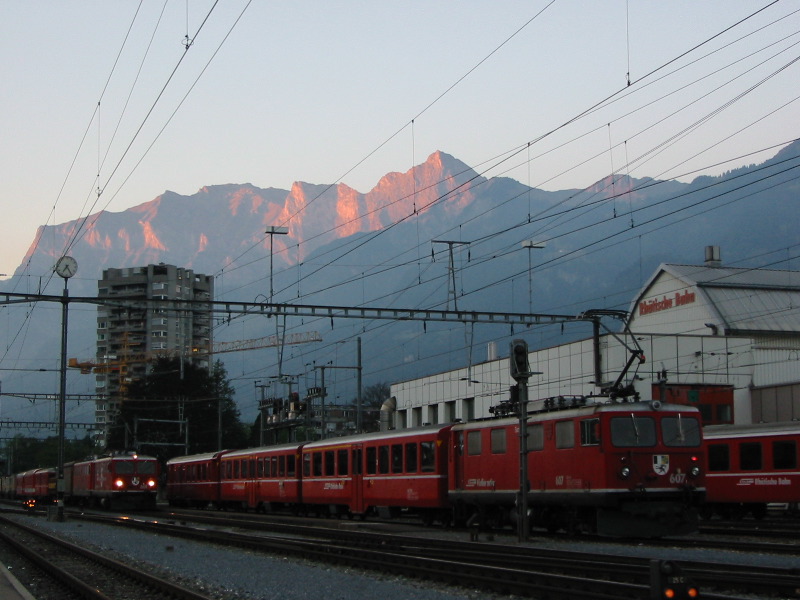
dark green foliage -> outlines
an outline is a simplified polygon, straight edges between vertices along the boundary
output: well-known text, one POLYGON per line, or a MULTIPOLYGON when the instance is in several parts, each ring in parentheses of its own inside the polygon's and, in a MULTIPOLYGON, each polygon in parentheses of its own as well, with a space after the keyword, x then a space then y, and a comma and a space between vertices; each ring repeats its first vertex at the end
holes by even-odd
MULTIPOLYGON (((7 453, 11 461, 10 471, 17 473, 36 468, 55 467, 58 463, 58 436, 54 436, 44 439, 40 439, 16 436, 8 443, 7 453)), ((64 456, 65 463, 82 459, 94 453, 93 443, 88 435, 82 439, 65 439, 64 456)))
POLYGON ((109 438, 109 450, 134 450, 166 460, 174 456, 215 451, 219 449, 220 427, 221 426, 221 448, 240 448, 246 446, 248 436, 233 398, 233 391, 223 366, 219 361, 209 370, 187 363, 182 364, 179 358, 159 358, 155 362, 149 375, 131 384, 109 438))

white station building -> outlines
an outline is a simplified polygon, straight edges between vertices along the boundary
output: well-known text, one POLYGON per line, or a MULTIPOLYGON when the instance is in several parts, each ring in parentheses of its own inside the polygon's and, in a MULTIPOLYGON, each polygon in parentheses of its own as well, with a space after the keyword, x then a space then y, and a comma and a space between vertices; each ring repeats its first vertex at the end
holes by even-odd
MULTIPOLYGON (((662 264, 632 301, 628 321, 630 333, 605 333, 572 343, 530 352, 529 361, 533 373, 528 383, 529 409, 536 410, 550 397, 568 402, 570 397, 597 394, 620 375, 637 344, 647 359, 641 364, 637 358, 627 373, 628 383, 632 383, 642 399, 655 399, 698 406, 706 424, 792 421, 800 418, 800 271, 735 268, 721 266, 718 247, 708 247, 704 265, 662 264)), ((515 383, 510 374, 508 358, 499 358, 456 370, 393 384, 390 391, 396 408, 393 427, 400 428, 459 420, 467 421, 492 416, 490 409, 509 399, 509 388, 515 383)))

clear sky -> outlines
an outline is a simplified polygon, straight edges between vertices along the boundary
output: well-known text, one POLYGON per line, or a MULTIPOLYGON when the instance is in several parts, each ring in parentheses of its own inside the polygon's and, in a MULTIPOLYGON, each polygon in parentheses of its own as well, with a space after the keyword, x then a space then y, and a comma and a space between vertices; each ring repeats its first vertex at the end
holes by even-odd
POLYGON ((692 178, 701 171, 714 174, 773 155, 777 148, 752 156, 743 155, 800 137, 800 64, 790 64, 800 53, 800 3, 739 0, 609 0, 321 1, 226 0, 215 7, 210 0, 70 0, 1 0, 0 5, 0 203, 0 273, 13 273, 40 225, 62 223, 102 209, 117 212, 152 199, 167 190, 189 195, 206 185, 248 182, 261 187, 289 188, 295 180, 317 183, 342 182, 367 193, 387 171, 406 171, 438 149, 490 175, 505 175, 548 190, 586 186, 615 170, 637 176, 692 178), (674 62, 670 62, 763 7, 761 13, 674 62), (559 127, 606 98, 619 100, 563 128, 559 127), (492 170, 491 160, 521 147, 526 150, 492 170))

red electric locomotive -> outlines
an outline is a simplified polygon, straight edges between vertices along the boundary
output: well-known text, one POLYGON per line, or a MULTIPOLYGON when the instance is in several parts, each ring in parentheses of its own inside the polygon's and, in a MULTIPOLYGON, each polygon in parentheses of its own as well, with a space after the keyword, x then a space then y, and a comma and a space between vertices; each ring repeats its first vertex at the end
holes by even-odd
POLYGON ((800 500, 800 471, 798 453, 800 442, 800 428, 796 422, 781 423, 764 423, 748 425, 722 425, 706 426, 703 431, 706 442, 708 468, 707 479, 707 503, 703 511, 704 516, 709 517, 716 514, 726 518, 741 518, 749 514, 760 519, 766 515, 768 503, 785 504, 795 510, 800 500))
MULTIPOLYGON (((702 440, 699 411, 691 407, 639 402, 586 405, 564 410, 531 414, 528 418, 528 502, 532 525, 557 530, 596 532, 603 535, 651 537, 692 532, 697 528, 697 509, 704 495, 702 440)), ((458 513, 478 512, 483 522, 502 523, 514 519, 519 489, 519 422, 509 418, 456 425, 453 430, 455 448, 450 479, 450 497, 458 513)))
POLYGON ((153 457, 139 455, 135 453, 121 453, 86 460, 65 465, 65 483, 67 500, 76 503, 86 503, 98 505, 108 508, 113 504, 119 504, 141 508, 155 508, 158 487, 159 467, 158 460, 153 457))
POLYGON ((14 479, 15 485, 14 496, 22 501, 28 506, 32 507, 37 503, 54 501, 56 497, 56 470, 52 468, 39 468, 23 472, 16 475, 14 479))

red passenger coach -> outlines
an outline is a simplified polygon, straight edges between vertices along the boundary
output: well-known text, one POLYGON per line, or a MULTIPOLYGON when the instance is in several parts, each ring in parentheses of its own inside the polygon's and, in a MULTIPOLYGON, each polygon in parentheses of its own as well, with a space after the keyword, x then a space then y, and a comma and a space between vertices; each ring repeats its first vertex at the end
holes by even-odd
POLYGON ((703 516, 719 515, 725 518, 741 518, 749 513, 758 518, 764 518, 769 503, 784 503, 794 510, 800 501, 800 471, 798 453, 800 442, 800 425, 796 422, 764 423, 748 425, 722 425, 706 426, 703 431, 706 442, 708 466, 707 483, 707 502, 703 516))
MULTIPOLYGON (((697 528, 697 509, 704 492, 702 440, 699 411, 691 407, 639 402, 597 404, 532 414, 527 418, 529 501, 532 525, 545 527, 549 530, 588 531, 605 535, 651 537, 692 532, 697 528)), ((456 425, 453 429, 454 443, 450 495, 459 514, 477 510, 482 522, 501 523, 515 517, 520 478, 519 461, 510 457, 519 456, 519 422, 510 418, 456 425)))
POLYGON ((70 489, 66 490, 66 495, 71 502, 99 505, 108 508, 113 504, 145 508, 155 507, 158 487, 159 466, 156 458, 132 453, 126 453, 100 457, 74 463, 65 467, 65 479, 70 481, 70 489))
POLYGON ((220 505, 241 508, 251 508, 262 511, 269 511, 283 509, 289 507, 295 508, 301 503, 301 487, 299 466, 301 442, 276 446, 234 451, 224 454, 220 459, 220 505))
POLYGON ((449 433, 452 425, 442 425, 329 439, 305 444, 302 449, 303 469, 303 503, 325 513, 362 515, 376 511, 397 516, 403 509, 422 514, 427 521, 444 517, 443 511, 449 508, 447 493, 447 476, 449 433))
POLYGON ((226 450, 210 453, 176 457, 167 461, 166 468, 167 472, 166 499, 171 506, 188 506, 196 508, 203 508, 211 504, 217 506, 220 502, 220 482, 219 457, 230 451, 226 450))

